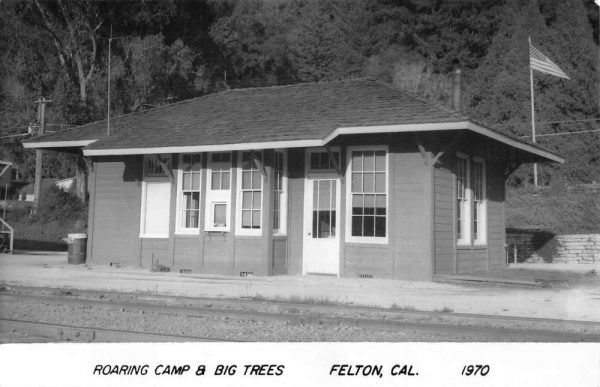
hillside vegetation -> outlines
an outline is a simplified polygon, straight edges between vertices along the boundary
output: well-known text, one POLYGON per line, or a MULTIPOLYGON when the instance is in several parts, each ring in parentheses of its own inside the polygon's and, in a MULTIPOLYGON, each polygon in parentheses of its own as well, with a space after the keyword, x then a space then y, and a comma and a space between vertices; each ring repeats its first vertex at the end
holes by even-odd
MULTIPOLYGON (((458 63, 465 71, 464 110, 476 120, 507 134, 531 140, 530 111, 528 38, 571 77, 571 81, 539 73, 534 74, 535 104, 538 135, 599 129, 597 6, 591 0, 472 0, 450 1, 428 0, 260 0, 196 1, 174 0, 128 2, 86 0, 70 1, 3 0, 0 5, 0 137, 26 132, 28 124, 37 122, 35 100, 39 95, 52 99, 46 115, 50 131, 105 118, 107 109, 108 36, 118 37, 111 44, 112 115, 118 115, 225 89, 373 76, 436 103, 448 105, 451 88, 448 72, 458 63)), ((600 131, 539 138, 539 144, 567 159, 564 165, 542 165, 539 180, 546 186, 558 180, 571 184, 600 181, 600 131)), ((517 212, 511 221, 529 224, 546 223, 541 207, 558 214, 553 191, 545 191, 529 203, 521 190, 509 190, 509 202, 517 212)), ((33 153, 23 150, 17 137, 3 138, 0 156, 18 163, 25 178, 33 176, 33 153)), ((49 153, 45 157, 44 177, 66 177, 82 171, 75 157, 49 153)), ((509 179, 510 187, 526 187, 533 182, 530 166, 519 168, 509 179)), ((582 209, 590 203, 584 198, 574 197, 567 200, 582 209)))

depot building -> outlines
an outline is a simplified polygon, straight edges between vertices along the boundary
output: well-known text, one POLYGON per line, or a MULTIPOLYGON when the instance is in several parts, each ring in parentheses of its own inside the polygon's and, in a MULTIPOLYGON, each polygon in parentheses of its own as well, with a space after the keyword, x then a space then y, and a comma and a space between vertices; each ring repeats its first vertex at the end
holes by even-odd
POLYGON ((229 90, 111 119, 110 135, 105 120, 27 140, 24 147, 82 154, 89 162, 89 209, 87 259, 88 264, 114 264, 147 267, 162 265, 173 271, 231 275, 321 274, 348 277, 430 280, 436 275, 484 272, 505 265, 505 178, 522 163, 564 162, 561 158, 545 150, 494 131, 453 110, 435 106, 373 79, 351 80, 229 90))

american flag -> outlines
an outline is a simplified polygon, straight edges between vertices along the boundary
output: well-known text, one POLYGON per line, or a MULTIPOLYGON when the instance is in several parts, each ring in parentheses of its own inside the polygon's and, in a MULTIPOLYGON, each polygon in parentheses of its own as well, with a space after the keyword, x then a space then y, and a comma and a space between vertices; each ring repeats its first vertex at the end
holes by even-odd
POLYGON ((544 54, 535 47, 529 41, 530 64, 530 68, 538 71, 566 79, 570 79, 570 77, 557 65, 553 62, 544 54))

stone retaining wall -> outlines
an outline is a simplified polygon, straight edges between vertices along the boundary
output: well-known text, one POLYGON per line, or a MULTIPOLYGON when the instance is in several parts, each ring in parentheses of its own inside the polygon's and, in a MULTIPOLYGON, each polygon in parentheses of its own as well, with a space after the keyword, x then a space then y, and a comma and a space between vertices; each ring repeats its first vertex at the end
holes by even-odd
POLYGON ((559 244, 557 248, 557 254, 553 258, 553 262, 574 262, 587 263, 600 262, 600 234, 576 234, 572 235, 564 235, 556 236, 559 244))
POLYGON ((514 247, 517 246, 517 262, 524 262, 534 257, 540 257, 545 261, 550 262, 554 254, 554 250, 547 247, 553 244, 549 243, 555 238, 554 234, 543 230, 531 229, 525 229, 507 228, 506 233, 506 244, 509 262, 514 263, 514 247))
POLYGON ((512 229, 508 228, 506 235, 506 241, 509 262, 514 262, 514 247, 516 244, 517 250, 517 262, 532 261, 559 262, 572 262, 587 263, 600 262, 600 234, 587 234, 555 235, 546 231, 538 230, 512 229))

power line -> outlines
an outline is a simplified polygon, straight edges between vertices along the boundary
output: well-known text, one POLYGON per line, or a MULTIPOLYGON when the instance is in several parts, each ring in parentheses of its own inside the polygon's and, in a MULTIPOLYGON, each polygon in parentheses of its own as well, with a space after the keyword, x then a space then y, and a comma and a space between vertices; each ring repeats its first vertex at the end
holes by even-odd
MULTIPOLYGON (((596 118, 594 119, 585 119, 575 120, 553 121, 548 121, 536 122, 536 124, 555 124, 566 123, 587 122, 593 122, 600 121, 600 118, 596 118)), ((520 122, 516 123, 508 123, 496 124, 493 126, 503 126, 524 125, 531 125, 531 122, 520 122)))
POLYGON ((21 134, 16 134, 4 136, 0 137, 0 139, 15 137, 24 136, 30 135, 30 133, 23 133, 21 134))
MULTIPOLYGON (((587 133, 600 132, 600 129, 596 129, 592 130, 586 130, 570 132, 555 133, 545 134, 536 134, 536 137, 557 136, 566 135, 578 134, 583 133, 587 133)), ((520 137, 527 138, 532 137, 530 136, 525 135, 520 137)))

